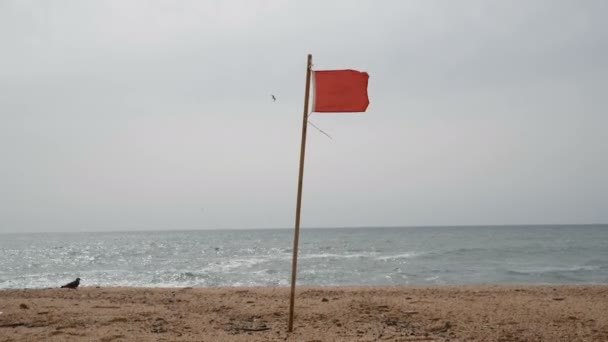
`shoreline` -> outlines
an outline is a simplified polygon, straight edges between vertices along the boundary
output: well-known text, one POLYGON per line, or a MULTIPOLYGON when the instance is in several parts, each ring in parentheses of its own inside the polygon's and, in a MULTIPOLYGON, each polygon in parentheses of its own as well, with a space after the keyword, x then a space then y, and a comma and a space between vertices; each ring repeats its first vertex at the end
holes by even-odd
POLYGON ((475 285, 399 286, 297 287, 294 332, 287 333, 290 287, 218 287, 214 288, 84 287, 76 289, 0 289, 0 341, 40 340, 53 341, 97 340, 102 341, 202 341, 476 341, 608 341, 608 285, 475 285))

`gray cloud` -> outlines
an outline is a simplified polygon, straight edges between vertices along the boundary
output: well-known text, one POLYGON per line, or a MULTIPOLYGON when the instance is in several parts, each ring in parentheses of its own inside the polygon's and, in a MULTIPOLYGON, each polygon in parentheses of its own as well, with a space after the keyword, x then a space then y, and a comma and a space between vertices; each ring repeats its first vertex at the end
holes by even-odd
POLYGON ((2 1, 0 5, 0 232, 17 231, 130 229, 187 229, 285 227, 293 226, 306 53, 313 53, 316 69, 353 68, 369 71, 371 106, 366 114, 312 115, 312 121, 333 135, 332 141, 310 128, 304 190, 303 226, 561 223, 608 222, 608 144, 605 139, 608 68, 608 26, 603 17, 608 5, 602 1, 429 2, 315 1, 132 1, 2 1), (275 104, 270 101, 271 92, 279 97, 275 104))

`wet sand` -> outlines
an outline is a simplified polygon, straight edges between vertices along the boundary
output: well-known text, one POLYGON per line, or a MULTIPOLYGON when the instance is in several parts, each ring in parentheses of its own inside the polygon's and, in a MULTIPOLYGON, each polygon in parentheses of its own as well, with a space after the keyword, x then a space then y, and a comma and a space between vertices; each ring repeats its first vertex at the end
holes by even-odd
POLYGON ((85 287, 77 289, 0 290, 0 341, 375 341, 608 341, 608 286, 469 286, 447 287, 344 287, 298 288, 296 300, 295 332, 287 333, 289 288, 107 288, 85 287))

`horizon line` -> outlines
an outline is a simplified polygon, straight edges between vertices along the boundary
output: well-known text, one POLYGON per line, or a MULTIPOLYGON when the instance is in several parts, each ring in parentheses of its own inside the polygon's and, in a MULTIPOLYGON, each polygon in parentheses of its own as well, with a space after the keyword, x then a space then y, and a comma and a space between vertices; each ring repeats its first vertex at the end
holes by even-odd
MULTIPOLYGON (((478 224, 468 225, 464 224, 448 225, 391 225, 375 226, 371 225, 361 226, 321 226, 301 227, 301 229, 313 229, 317 230, 330 229, 368 229, 372 228, 379 229, 439 228, 458 228, 469 227, 476 228, 485 227, 489 228, 510 227, 545 227, 552 226, 556 227, 571 226, 608 226, 608 223, 561 223, 557 224, 547 223, 535 224, 478 224)), ((7 234, 5 235, 13 234, 17 235, 55 233, 134 233, 157 232, 185 232, 208 231, 234 231, 257 230, 285 230, 294 229, 294 227, 249 227, 247 228, 212 228, 190 229, 122 229, 98 230, 85 231, 79 230, 38 231, 16 231, 0 232, 0 235, 7 234)))

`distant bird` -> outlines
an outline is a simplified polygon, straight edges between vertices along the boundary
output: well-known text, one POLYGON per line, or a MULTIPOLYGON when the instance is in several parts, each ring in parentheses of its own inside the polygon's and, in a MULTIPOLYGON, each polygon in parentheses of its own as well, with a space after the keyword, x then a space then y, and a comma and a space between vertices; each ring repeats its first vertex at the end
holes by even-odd
POLYGON ((271 99, 272 97, 273 102, 276 102, 276 97, 275 96, 271 94, 271 99))
POLYGON ((61 288, 66 288, 75 289, 79 286, 80 282, 80 278, 76 278, 76 280, 65 285, 61 286, 61 288))

